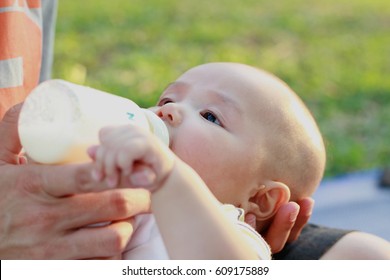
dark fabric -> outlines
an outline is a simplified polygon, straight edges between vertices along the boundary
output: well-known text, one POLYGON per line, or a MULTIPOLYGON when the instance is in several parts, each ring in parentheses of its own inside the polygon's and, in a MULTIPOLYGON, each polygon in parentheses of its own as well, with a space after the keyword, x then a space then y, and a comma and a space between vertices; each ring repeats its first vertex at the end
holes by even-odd
POLYGON ((307 224, 302 231, 302 232, 297 241, 286 245, 284 249, 280 252, 273 255, 273 259, 280 260, 317 260, 342 237, 351 231, 332 228, 319 226, 312 224, 307 224))
POLYGON ((383 172, 380 177, 380 186, 388 188, 390 188, 390 167, 383 169, 383 172))

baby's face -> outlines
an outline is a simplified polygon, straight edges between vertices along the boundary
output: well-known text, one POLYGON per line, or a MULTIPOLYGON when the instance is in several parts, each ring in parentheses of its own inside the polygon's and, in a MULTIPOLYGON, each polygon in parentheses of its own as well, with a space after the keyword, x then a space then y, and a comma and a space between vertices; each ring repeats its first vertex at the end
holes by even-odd
POLYGON ((243 69, 227 68, 222 64, 206 64, 192 69, 185 73, 165 89, 158 103, 157 114, 166 122, 170 135, 170 147, 176 155, 198 172, 219 201, 240 206, 247 197, 251 186, 258 184, 261 150, 259 148, 259 130, 258 111, 261 105, 258 95, 252 90, 251 81, 253 73, 248 73, 249 79, 242 81, 243 69))

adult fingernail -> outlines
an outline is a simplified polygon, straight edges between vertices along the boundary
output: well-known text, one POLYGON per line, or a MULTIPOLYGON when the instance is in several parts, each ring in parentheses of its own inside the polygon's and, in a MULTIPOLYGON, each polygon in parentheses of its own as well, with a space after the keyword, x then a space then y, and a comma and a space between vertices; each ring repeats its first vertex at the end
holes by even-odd
POLYGON ((299 211, 299 209, 295 210, 294 212, 290 213, 290 222, 295 222, 297 218, 299 211))

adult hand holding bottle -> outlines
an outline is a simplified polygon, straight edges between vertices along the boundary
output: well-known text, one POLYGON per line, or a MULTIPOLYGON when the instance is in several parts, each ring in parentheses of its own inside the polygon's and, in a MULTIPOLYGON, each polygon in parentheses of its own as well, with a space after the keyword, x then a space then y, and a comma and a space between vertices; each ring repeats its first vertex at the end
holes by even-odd
POLYGON ((18 136, 17 127, 20 104, 9 110, 0 123, 0 206, 2 210, 0 214, 0 259, 72 259, 95 258, 110 258, 121 253, 132 233, 132 224, 125 220, 137 214, 149 211, 150 205, 149 192, 142 189, 127 188, 108 189, 107 184, 94 182, 90 177, 91 169, 89 163, 82 164, 54 165, 20 164, 19 155, 21 147, 18 136), (108 225, 101 227, 84 227, 91 224, 106 221, 115 221, 108 225))

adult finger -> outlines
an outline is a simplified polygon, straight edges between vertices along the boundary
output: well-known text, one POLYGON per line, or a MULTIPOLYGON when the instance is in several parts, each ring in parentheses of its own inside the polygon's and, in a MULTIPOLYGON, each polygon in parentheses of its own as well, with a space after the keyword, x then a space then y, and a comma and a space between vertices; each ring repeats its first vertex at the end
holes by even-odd
POLYGON ((18 121, 19 115, 22 105, 23 104, 18 104, 8 110, 4 116, 0 123, 0 135, 1 139, 0 144, 0 164, 5 163, 16 164, 18 158, 17 156, 21 150, 21 146, 18 134, 18 121))
POLYGON ((98 223, 116 221, 126 219, 134 216, 138 214, 149 212, 151 203, 150 196, 150 192, 144 189, 112 189, 114 190, 103 191, 105 192, 81 194, 64 198, 57 201, 57 213, 62 213, 58 220, 60 221, 58 225, 60 230, 65 230, 73 228, 85 227, 85 226, 98 223))
POLYGON ((312 198, 308 197, 298 201, 299 207, 300 205, 300 210, 295 223, 292 229, 289 237, 287 242, 291 242, 297 240, 302 230, 309 220, 311 216, 313 207, 314 207, 314 201, 312 198))
POLYGON ((60 197, 78 193, 82 193, 94 191, 99 191, 107 189, 108 187, 104 182, 98 183, 92 179, 91 173, 92 167, 92 163, 86 164, 51 165, 28 164, 20 166, 13 171, 19 173, 19 183, 25 186, 28 186, 44 192, 51 196, 60 197))
MULTIPOLYGON (((96 179, 92 178, 92 170, 94 170, 94 163, 84 163, 82 164, 52 165, 24 165, 19 167, 24 169, 20 171, 20 180, 28 184, 34 183, 36 186, 40 186, 44 192, 55 197, 60 197, 80 193, 95 192, 107 190, 113 188, 108 185, 106 181, 96 181, 96 179)), ((138 187, 130 184, 128 178, 121 178, 119 187, 127 188, 138 187)))
POLYGON ((299 210, 299 205, 294 202, 290 202, 285 204, 280 207, 267 231, 263 236, 270 246, 273 253, 276 253, 282 250, 286 243, 289 238, 292 229, 293 229, 299 210))
POLYGON ((120 221, 101 227, 92 227, 82 228, 67 234, 46 248, 47 259, 87 259, 108 258, 119 255, 125 248, 133 232, 133 227, 131 222, 127 221, 120 221))

